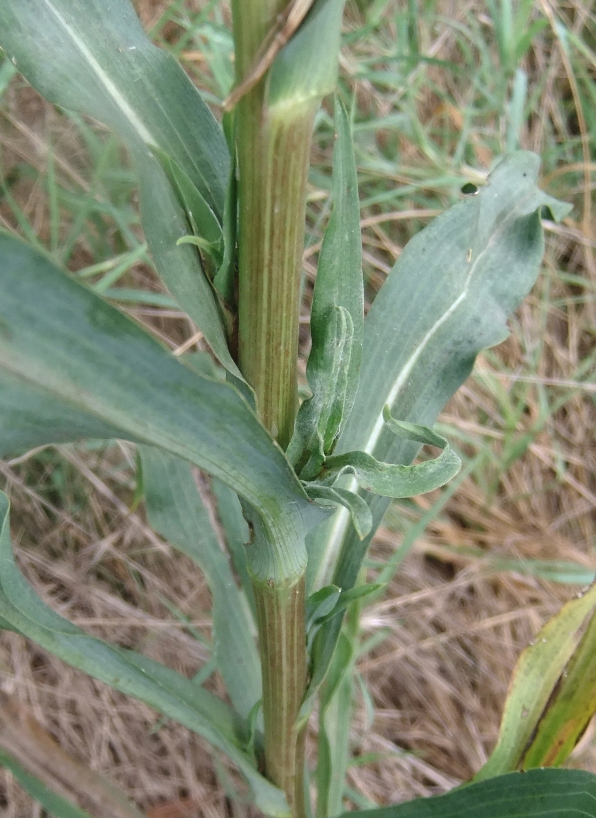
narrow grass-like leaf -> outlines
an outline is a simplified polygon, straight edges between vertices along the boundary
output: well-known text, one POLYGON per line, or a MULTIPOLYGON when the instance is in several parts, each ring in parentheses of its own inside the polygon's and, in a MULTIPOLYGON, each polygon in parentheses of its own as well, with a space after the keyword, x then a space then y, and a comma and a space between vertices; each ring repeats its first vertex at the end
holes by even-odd
POLYGON ((341 818, 457 818, 532 818, 596 818, 596 775, 580 770, 560 770, 546 769, 520 773, 513 773, 461 788, 442 796, 432 798, 416 799, 403 804, 371 810, 344 813, 341 818))
POLYGON ((159 273, 173 296, 201 329, 220 362, 238 378, 239 373, 228 351, 225 327, 212 289, 203 271, 197 251, 191 247, 176 247, 176 240, 190 232, 186 213, 152 151, 167 154, 195 188, 207 207, 195 214, 199 230, 212 231, 212 214, 221 224, 229 172, 229 155, 223 133, 188 77, 171 55, 149 43, 129 0, 114 0, 109 5, 99 0, 8 0, 0 5, 0 44, 28 80, 50 101, 96 118, 119 133, 132 152, 139 173, 141 214, 147 239, 159 273))
POLYGON ((238 731, 239 726, 233 712, 223 701, 179 674, 137 653, 107 644, 96 638, 89 636, 45 605, 25 580, 14 562, 9 530, 9 504, 6 495, 0 492, 0 561, 2 565, 0 576, 0 616, 19 632, 66 662, 128 695, 141 700, 202 736, 227 755, 239 768, 251 786, 256 802, 266 814, 285 816, 287 811, 282 793, 258 774, 248 756, 242 750, 245 738, 238 731))
POLYGON ((0 287, 4 295, 0 303, 0 456, 52 442, 72 441, 85 437, 120 437, 160 447, 191 462, 223 480, 248 501, 260 516, 262 532, 271 540, 272 562, 263 562, 263 570, 280 571, 280 553, 288 570, 301 573, 305 559, 301 536, 308 525, 326 514, 309 502, 290 465, 240 394, 231 385, 199 376, 175 358, 140 327, 19 240, 0 234, 0 287))
POLYGON ((352 675, 354 656, 353 646, 346 634, 341 633, 328 674, 322 687, 319 708, 319 731, 318 744, 319 754, 317 768, 317 818, 333 818, 341 811, 349 746, 349 738, 351 723, 353 680, 352 675))
POLYGON ((484 779, 525 767, 525 755, 532 746, 534 737, 559 681, 580 641, 585 622, 593 616, 596 608, 596 584, 588 592, 566 603, 558 614, 546 623, 530 646, 521 654, 513 674, 502 718, 498 742, 488 761, 476 775, 475 780, 484 779))
POLYGON ((7 767, 27 792, 58 818, 89 818, 90 813, 96 818, 147 818, 114 783, 66 752, 23 705, 14 697, 0 693, 0 764, 7 767))
POLYGON ((9 770, 24 790, 43 806, 46 811, 55 818, 94 818, 89 813, 70 801, 49 789, 41 780, 29 772, 9 753, 0 749, 0 765, 9 770))
POLYGON ((525 754, 522 768, 526 770, 534 767, 557 766, 564 763, 585 731, 596 710, 596 616, 593 612, 585 633, 556 685, 525 754))
POLYGON ((318 473, 326 455, 331 452, 352 408, 358 384, 362 347, 363 323, 363 283, 357 176, 349 120, 342 104, 336 101, 335 112, 337 138, 333 158, 333 208, 321 250, 310 318, 312 347, 307 366, 307 377, 313 396, 301 405, 296 422, 296 428, 287 454, 304 480, 312 479, 318 473))
POLYGON ((253 634, 256 628, 245 599, 237 587, 227 558, 218 541, 194 480, 191 466, 188 462, 155 448, 142 446, 141 453, 146 507, 149 524, 173 545, 192 559, 204 572, 212 594, 212 623, 215 658, 235 709, 245 718, 262 696, 260 666, 253 634))
POLYGON ((242 508, 237 494, 220 480, 212 479, 212 490, 217 501, 217 514, 225 534, 227 546, 236 572, 239 578, 247 600, 254 615, 255 607, 252 585, 248 571, 245 547, 250 541, 250 531, 242 512, 242 508))

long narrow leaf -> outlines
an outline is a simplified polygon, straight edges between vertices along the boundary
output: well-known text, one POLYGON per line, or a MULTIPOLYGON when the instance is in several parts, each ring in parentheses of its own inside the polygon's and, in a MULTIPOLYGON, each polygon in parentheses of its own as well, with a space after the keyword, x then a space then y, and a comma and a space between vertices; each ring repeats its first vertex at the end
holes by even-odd
POLYGON ((349 120, 342 105, 336 101, 335 112, 337 138, 333 158, 333 210, 323 239, 314 291, 310 323, 311 327, 312 347, 307 366, 307 378, 313 395, 300 406, 293 437, 288 448, 288 455, 303 479, 309 479, 318 473, 326 455, 331 452, 352 408, 358 384, 364 323, 362 262, 357 175, 349 120))
POLYGON ((261 672, 254 638, 255 626, 245 598, 236 585, 228 560, 219 543, 211 525, 208 513, 199 495, 189 463, 155 448, 143 446, 140 449, 142 465, 145 500, 149 524, 175 547, 190 557, 205 573, 212 595, 212 624, 215 655, 217 666, 223 678, 235 709, 245 718, 261 697, 261 672))
POLYGON ((246 778, 261 809, 271 815, 285 816, 287 812, 282 793, 258 774, 248 756, 242 751, 242 737, 238 736, 234 715, 230 708, 215 696, 174 671, 131 651, 111 646, 94 637, 89 636, 45 605, 25 580, 14 562, 9 529, 9 504, 6 495, 0 492, 0 561, 2 565, 0 576, 0 616, 9 622, 13 628, 63 660, 126 694, 141 700, 202 736, 227 755, 239 768, 246 778))
MULTIPOLYGON (((559 695, 567 686, 568 673, 567 666, 578 647, 586 622, 594 619, 596 608, 596 584, 588 592, 568 602, 539 632, 535 640, 522 653, 514 670, 502 718, 498 742, 487 762, 475 776, 476 781, 494 777, 517 769, 525 769, 527 758, 530 766, 539 766, 541 761, 547 766, 548 752, 559 750, 555 742, 545 742, 542 731, 549 726, 543 723, 551 719, 553 708, 560 713, 561 709, 559 695)), ((572 677, 572 689, 581 690, 581 680, 572 677)), ((589 694, 583 703, 585 709, 590 699, 589 694)))

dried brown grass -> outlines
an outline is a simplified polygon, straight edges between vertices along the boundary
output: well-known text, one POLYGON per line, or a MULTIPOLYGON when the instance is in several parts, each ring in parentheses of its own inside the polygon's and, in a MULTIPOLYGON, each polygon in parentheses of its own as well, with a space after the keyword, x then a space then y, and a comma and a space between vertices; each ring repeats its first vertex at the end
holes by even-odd
MULTIPOLYGON (((489 555, 574 561, 595 569, 596 458, 594 388, 575 384, 579 365, 593 356, 594 276, 582 302, 575 287, 559 278, 558 269, 591 277, 592 224, 586 218, 584 188, 593 164, 575 189, 558 188, 577 203, 574 219, 548 235, 546 273, 518 314, 512 339, 477 364, 482 374, 472 378, 451 402, 442 418, 468 437, 469 454, 486 451, 486 461, 464 483, 405 560, 382 600, 366 609, 362 623, 364 638, 384 627, 388 636, 358 667, 376 707, 372 721, 364 696, 358 694, 352 739, 355 757, 375 753, 375 761, 351 766, 349 784, 370 802, 387 803, 443 791, 469 777, 486 759, 496 739, 501 709, 516 658, 538 629, 576 589, 525 576, 492 572, 485 562, 444 546, 474 546, 489 555), (509 372, 527 382, 524 409, 512 430, 493 384, 498 381, 507 397, 523 400, 509 372), (508 447, 526 433, 532 437, 524 453, 502 470, 508 447), (559 408, 552 407, 561 394, 569 397, 559 408)), ((206 650, 169 612, 161 598, 171 601, 202 633, 209 635, 209 593, 202 578, 185 557, 175 553, 146 527, 142 511, 128 511, 133 493, 133 455, 129 446, 115 445, 100 453, 67 447, 3 464, 0 471, 13 503, 13 536, 21 568, 51 606, 91 633, 141 651, 190 676, 205 662, 206 650)), ((52 735, 65 751, 108 776, 153 818, 237 814, 219 785, 212 755, 202 740, 170 721, 154 732, 158 717, 150 709, 73 670, 15 634, 0 634, 0 682, 52 735)), ((5 171, 22 160, 43 172, 47 159, 47 137, 52 135, 61 183, 87 186, 88 170, 78 137, 28 88, 10 91, 0 134, 5 171)), ((541 150, 545 115, 565 134, 558 95, 569 80, 560 52, 539 44, 533 50, 534 72, 550 72, 537 117, 530 119, 524 135, 525 147, 541 150)), ((406 238, 400 222, 383 222, 364 226, 368 280, 381 281, 406 238)), ((0 807, 4 818, 22 818, 41 814, 7 772, 0 772, 0 807)), ((134 310, 175 348, 195 332, 181 314, 134 310)), ((22 182, 12 192, 43 237, 48 231, 44 192, 36 182, 22 182)), ((371 557, 382 561, 395 551, 401 535, 384 526, 375 541, 371 557)), ((359 105, 387 113, 389 102, 364 81, 356 83, 359 105)), ((588 734, 571 763, 596 771, 596 752, 588 734)), ((420 100, 421 116, 458 117, 459 106, 441 110, 430 94, 420 100)), ((438 59, 455 58, 453 39, 443 34, 428 44, 438 59)), ((144 0, 138 4, 144 24, 152 23, 167 3, 144 0)), ((478 164, 486 166, 492 157, 480 135, 475 142, 478 164)), ((400 146, 412 165, 424 161, 416 144, 400 146)), ((445 2, 445 14, 461 15, 471 6, 445 2)), ((465 88, 453 87, 449 92, 462 109, 466 107, 465 88)), ((148 282, 149 270, 138 264, 129 280, 148 282)), ((90 264, 89 248, 79 246, 73 263, 90 264)), ((8 208, 0 202, 0 222, 13 224, 8 208)), ((421 511, 429 507, 432 497, 415 501, 421 511)), ((581 18, 586 8, 578 3, 573 8, 581 18)), ((351 54, 344 56, 344 71, 349 71, 351 54)))

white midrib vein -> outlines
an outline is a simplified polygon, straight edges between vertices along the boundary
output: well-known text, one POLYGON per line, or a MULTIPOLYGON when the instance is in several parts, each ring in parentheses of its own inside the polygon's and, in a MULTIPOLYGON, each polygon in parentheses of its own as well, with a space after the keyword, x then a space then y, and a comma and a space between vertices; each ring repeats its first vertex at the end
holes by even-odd
POLYGON ((132 126, 142 141, 148 145, 158 147, 150 132, 136 114, 84 42, 79 37, 75 29, 73 29, 49 0, 44 0, 45 4, 50 12, 66 32, 80 52, 82 53, 90 67, 97 76, 110 96, 132 126))
MULTIPOLYGON (((450 306, 437 320, 425 335, 401 370, 383 404, 392 406, 420 356, 440 328, 467 298, 471 281, 479 263, 496 239, 514 217, 518 215, 524 204, 523 199, 518 205, 503 221, 495 231, 469 268, 463 290, 450 306)), ((314 585, 315 589, 333 580, 327 575, 339 552, 350 522, 350 511, 342 506, 336 513, 333 524, 326 541, 324 555, 318 568, 314 585)), ((383 413, 381 409, 363 451, 369 454, 373 453, 384 426, 383 413)), ((344 488, 354 492, 359 488, 356 478, 352 478, 349 485, 344 488)))

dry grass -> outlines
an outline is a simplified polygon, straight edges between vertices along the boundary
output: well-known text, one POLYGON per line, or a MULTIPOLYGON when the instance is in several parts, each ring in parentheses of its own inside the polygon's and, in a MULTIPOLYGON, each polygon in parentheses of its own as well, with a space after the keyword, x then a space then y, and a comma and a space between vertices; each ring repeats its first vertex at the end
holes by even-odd
MULTIPOLYGON (((547 28, 522 60, 530 82, 540 84, 539 98, 521 132, 521 146, 547 153, 549 190, 577 205, 569 221, 549 233, 544 275, 513 321, 513 338, 478 361, 477 373, 448 405, 441 421, 457 429, 465 455, 479 460, 454 495, 417 540, 381 600, 364 610, 363 639, 385 628, 385 640, 361 660, 358 668, 374 702, 374 720, 366 696, 358 693, 353 734, 354 763, 348 776, 357 803, 386 803, 443 791, 469 777, 486 759, 496 739, 501 710, 516 657, 540 627, 577 588, 517 573, 494 571, 491 558, 566 560, 595 571, 596 483, 594 336, 596 278, 591 204, 595 166, 568 59, 547 28), (577 150, 565 149, 564 140, 574 138, 577 150)), ((143 652, 190 676, 207 660, 206 648, 171 614, 164 597, 202 633, 209 637, 209 592, 195 568, 147 529, 141 509, 129 511, 134 492, 134 455, 130 446, 115 445, 98 451, 86 446, 53 448, 1 465, 2 480, 13 499, 13 536, 20 564, 41 595, 61 613, 93 634, 143 652)), ((211 752, 200 738, 171 722, 154 731, 158 718, 153 711, 68 667, 15 634, 0 634, 0 682, 3 690, 25 705, 66 751, 117 782, 151 818, 217 816, 244 811, 225 798, 211 752)), ((397 201, 396 210, 417 210, 444 205, 445 193, 429 180, 447 171, 474 94, 470 79, 429 66, 413 98, 402 88, 388 89, 357 73, 364 58, 379 57, 381 44, 399 36, 391 14, 386 13, 382 36, 343 51, 342 84, 355 92, 361 118, 373 120, 413 105, 432 145, 442 133, 439 158, 430 156, 426 139, 399 134, 395 179, 382 162, 393 131, 385 126, 371 132, 373 145, 363 169, 365 196, 372 196, 380 168, 383 183, 409 183, 418 177, 423 191, 397 201)), ((42 240, 48 239, 47 193, 43 184, 51 141, 58 181, 66 190, 89 190, 89 157, 75 128, 18 81, 7 90, 0 127, 3 169, 7 179, 23 164, 35 172, 21 173, 10 191, 42 240)), ((409 234, 429 217, 377 220, 384 211, 373 203, 364 215, 366 273, 372 289, 380 283, 409 234)), ((395 508, 375 540, 371 558, 385 562, 436 497, 422 497, 409 507, 395 508)), ((502 143, 502 123, 496 110, 479 128, 471 128, 466 153, 454 173, 471 166, 486 168, 502 143)), ((194 335, 187 319, 176 311, 132 309, 175 348, 194 335)), ((421 24, 421 52, 454 64, 463 59, 456 26, 439 32, 421 24)), ((8 774, 0 771, 0 807, 4 818, 42 815, 8 774)), ((591 3, 568 2, 560 9, 580 35, 589 30, 591 3)), ((437 11, 461 21, 487 14, 482 3, 457 4, 444 0, 437 11)), ((570 762, 596 772, 596 751, 588 735, 570 762)), ((69 262, 73 270, 94 262, 91 243, 79 241, 69 262)), ((166 3, 144 0, 137 5, 146 27, 155 22, 166 3)), ((127 275, 126 286, 151 286, 151 270, 139 263, 127 275)), ((363 23, 365 3, 349 5, 348 29, 363 23)), ((14 211, 0 199, 0 222, 15 227, 14 211)), ((113 253, 122 252, 115 229, 101 238, 113 253)), ((328 162, 328 145, 315 147, 316 159, 328 162)), ((62 206, 64 234, 74 214, 62 206)), ((536 13, 553 14, 546 2, 536 4, 536 13)), ((171 23, 164 33, 174 39, 179 29, 171 23)), ((318 186, 312 185, 313 215, 317 206, 318 186)), ((305 262, 307 273, 313 272, 311 251, 305 262)), ((129 228, 140 235, 133 213, 129 228)), ((369 144, 359 140, 363 158, 369 144)))

